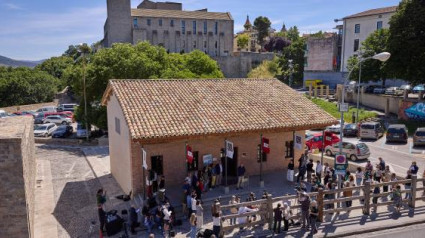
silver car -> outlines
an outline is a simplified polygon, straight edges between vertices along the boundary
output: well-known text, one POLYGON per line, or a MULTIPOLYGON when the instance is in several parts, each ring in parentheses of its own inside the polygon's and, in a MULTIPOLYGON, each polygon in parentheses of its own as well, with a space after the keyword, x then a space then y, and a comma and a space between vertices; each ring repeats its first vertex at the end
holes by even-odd
MULTIPOLYGON (((365 143, 359 143, 343 142, 342 145, 342 151, 350 160, 355 161, 359 159, 360 160, 364 160, 369 158, 370 156, 370 151, 368 147, 365 143)), ((326 153, 328 156, 332 156, 339 153, 339 143, 336 143, 336 144, 328 146, 325 149, 326 153)))

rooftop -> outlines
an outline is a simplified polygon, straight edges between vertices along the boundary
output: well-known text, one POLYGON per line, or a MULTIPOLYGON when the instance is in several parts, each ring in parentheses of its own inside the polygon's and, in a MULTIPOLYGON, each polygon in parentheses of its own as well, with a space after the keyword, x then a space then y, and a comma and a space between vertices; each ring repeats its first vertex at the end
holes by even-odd
POLYGON ((136 17, 155 17, 185 19, 194 19, 217 20, 234 20, 229 12, 221 13, 223 12, 218 12, 196 11, 186 11, 174 10, 152 9, 131 9, 131 16, 136 17))
POLYGON ((269 131, 278 132, 320 128, 337 123, 336 119, 318 107, 305 97, 276 79, 181 79, 161 80, 110 80, 101 103, 106 106, 110 97, 113 93, 117 98, 121 106, 130 131, 131 138, 146 143, 163 139, 176 139, 208 135, 226 135, 244 132, 259 132, 269 131))
POLYGON ((15 116, 17 117, 0 118, 0 141, 2 140, 13 139, 17 139, 22 138, 24 134, 29 126, 32 126, 33 122, 33 118, 28 116, 15 116))
POLYGON ((391 7, 387 7, 372 9, 355 14, 348 16, 344 17, 344 19, 360 17, 382 14, 395 12, 397 10, 397 6, 389 6, 391 7))

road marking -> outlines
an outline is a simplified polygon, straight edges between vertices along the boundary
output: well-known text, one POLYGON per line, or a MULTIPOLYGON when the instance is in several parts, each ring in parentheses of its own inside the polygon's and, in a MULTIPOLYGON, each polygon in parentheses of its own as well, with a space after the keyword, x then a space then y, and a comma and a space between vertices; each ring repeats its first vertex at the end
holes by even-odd
POLYGON ((368 144, 368 146, 382 149, 393 152, 395 152, 408 155, 411 156, 411 154, 406 152, 396 150, 390 149, 383 147, 377 146, 370 144, 368 144))
POLYGON ((71 173, 74 168, 76 164, 76 163, 75 161, 71 167, 68 172, 67 172, 65 177, 70 177, 71 173))
POLYGON ((411 141, 409 144, 409 154, 412 154, 412 150, 413 146, 411 141))

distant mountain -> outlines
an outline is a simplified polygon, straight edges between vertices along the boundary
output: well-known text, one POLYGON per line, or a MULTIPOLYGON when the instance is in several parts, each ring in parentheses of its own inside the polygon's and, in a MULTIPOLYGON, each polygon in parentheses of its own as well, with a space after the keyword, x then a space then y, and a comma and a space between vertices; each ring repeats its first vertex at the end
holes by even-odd
POLYGON ((4 66, 19 67, 21 66, 28 67, 32 68, 39 64, 43 62, 45 60, 33 61, 16 60, 6 57, 0 55, 0 66, 4 66))

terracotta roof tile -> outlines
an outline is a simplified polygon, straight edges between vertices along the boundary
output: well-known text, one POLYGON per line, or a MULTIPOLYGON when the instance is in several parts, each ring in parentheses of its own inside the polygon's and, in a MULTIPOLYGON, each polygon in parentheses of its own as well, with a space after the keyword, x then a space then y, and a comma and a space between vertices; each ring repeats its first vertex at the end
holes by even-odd
POLYGON ((151 9, 131 9, 131 17, 158 17, 167 18, 198 19, 203 20, 201 19, 212 20, 233 20, 231 14, 227 12, 217 12, 195 11, 189 11, 173 10, 151 9))
POLYGON ((335 124, 336 119, 318 107, 309 100, 276 79, 199 79, 157 80, 111 80, 103 97, 102 104, 106 105, 111 94, 116 96, 121 106, 133 140, 140 140, 158 138, 181 137, 265 130, 273 130, 290 131, 299 128, 310 129, 335 124))
POLYGON ((386 7, 374 9, 372 9, 355 14, 348 16, 344 17, 344 19, 360 17, 373 15, 389 13, 394 12, 397 10, 397 6, 393 6, 389 7, 386 7))

